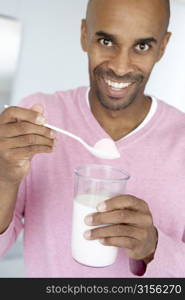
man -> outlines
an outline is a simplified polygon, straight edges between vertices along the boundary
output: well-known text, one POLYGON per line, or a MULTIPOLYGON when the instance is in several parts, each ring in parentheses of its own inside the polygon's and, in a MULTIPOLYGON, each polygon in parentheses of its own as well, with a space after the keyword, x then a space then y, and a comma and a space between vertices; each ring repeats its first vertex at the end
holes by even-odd
POLYGON ((89 62, 90 88, 79 88, 72 91, 58 92, 53 95, 37 94, 29 97, 20 103, 20 107, 12 107, 4 111, 0 117, 0 189, 1 193, 0 210, 0 252, 2 256, 14 241, 20 231, 24 227, 24 237, 25 261, 28 277, 133 277, 137 276, 152 277, 185 277, 185 269, 183 265, 185 256, 185 213, 184 206, 185 188, 184 181, 185 169, 184 138, 185 118, 184 113, 156 99, 144 94, 145 87, 154 66, 162 57, 170 37, 168 30, 170 13, 169 2, 164 0, 90 0, 88 6, 86 20, 82 20, 81 39, 83 50, 88 53, 89 62), (110 225, 85 232, 83 237, 89 240, 98 240, 108 247, 113 245, 119 247, 119 254, 116 262, 107 268, 92 268, 80 265, 72 259, 70 245, 74 178, 73 174, 74 168, 91 163, 108 164, 126 170, 131 176, 127 188, 127 194, 107 200, 98 207, 97 213, 85 218, 86 225, 110 225), (92 156, 77 142, 65 136, 59 135, 56 143, 52 131, 42 126, 46 122, 70 131, 79 136, 92 145, 102 138, 111 137, 115 142, 121 154, 121 158, 113 161, 101 160, 92 156), (24 225, 21 220, 24 216, 24 225))

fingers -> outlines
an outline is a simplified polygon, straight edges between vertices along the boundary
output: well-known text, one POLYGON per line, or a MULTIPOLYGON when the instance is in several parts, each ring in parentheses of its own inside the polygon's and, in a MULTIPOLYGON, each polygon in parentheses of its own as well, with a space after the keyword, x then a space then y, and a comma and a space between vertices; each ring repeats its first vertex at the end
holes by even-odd
POLYGON ((44 110, 42 105, 38 104, 34 104, 31 108, 31 110, 33 110, 37 112, 41 112, 39 113, 43 114, 44 110))
POLYGON ((154 253, 156 248, 158 238, 153 222, 152 215, 146 202, 131 195, 121 195, 105 201, 96 207, 99 212, 86 216, 84 220, 87 225, 92 226, 100 226, 100 227, 91 229, 84 233, 84 237, 89 240, 98 240, 104 245, 125 248, 127 255, 132 258, 137 259, 143 259, 154 253))
POLYGON ((140 240, 142 239, 145 232, 143 229, 139 229, 135 227, 127 225, 119 224, 117 225, 110 225, 90 230, 85 232, 85 238, 88 239, 92 240, 105 238, 114 237, 120 237, 131 238, 135 239, 140 240))
MULTIPOLYGON (((0 124, 0 152, 5 152, 10 149, 21 148, 19 147, 35 146, 27 149, 27 152, 33 152, 29 149, 34 149, 34 154, 38 145, 43 146, 43 148, 39 147, 38 151, 40 154, 40 149, 44 149, 44 151, 49 152, 48 146, 49 148, 53 147, 55 135, 53 131, 43 126, 25 121, 19 121, 20 122, 8 123, 0 124)), ((14 116, 19 116, 19 114, 23 114, 22 119, 28 118, 30 121, 34 122, 33 118, 36 116, 38 117, 38 111, 43 111, 43 107, 39 105, 35 105, 31 108, 36 110, 35 112, 31 110, 17 108, 17 107, 10 110, 10 116, 13 110, 14 116), (32 116, 32 113, 37 114, 32 116)), ((7 118, 6 112, 4 112, 4 116, 7 118)), ((39 117, 44 118, 40 114, 39 117)), ((2 117, 1 120, 2 122, 2 117)))
POLYGON ((103 245, 108 246, 112 246, 122 248, 128 249, 132 250, 135 246, 137 243, 138 242, 134 239, 126 237, 107 237, 109 238, 104 238, 99 240, 103 245))
POLYGON ((13 149, 22 147, 33 146, 42 146, 53 147, 54 143, 54 140, 52 139, 43 137, 38 135, 31 134, 29 135, 25 135, 17 137, 11 138, 5 138, 3 143, 1 138, 0 141, 0 145, 1 143, 0 150, 1 151, 9 149, 13 149))
POLYGON ((9 137, 14 137, 22 135, 32 134, 36 134, 44 136, 50 138, 54 138, 55 135, 53 131, 43 126, 41 126, 33 124, 26 122, 22 121, 20 122, 5 124, 1 125, 0 128, 0 137, 11 138, 9 137))
POLYGON ((147 212, 149 209, 147 204, 144 200, 140 199, 137 198, 131 195, 119 195, 121 196, 117 196, 110 199, 102 202, 97 206, 97 210, 101 212, 108 211, 116 210, 121 209, 128 209, 138 211, 147 212))
POLYGON ((43 107, 39 105, 34 105, 31 109, 27 109, 18 107, 10 107, 3 112, 0 116, 0 177, 2 181, 14 183, 20 183, 23 177, 28 173, 31 160, 35 154, 44 153, 49 153, 53 152, 54 145, 55 139, 55 135, 53 131, 49 129, 42 125, 47 122, 43 115, 43 107))
POLYGON ((0 116, 0 124, 5 124, 13 122, 15 122, 18 120, 22 121, 26 121, 35 124, 42 125, 47 122, 46 121, 44 117, 40 112, 29 109, 17 107, 12 106, 3 111, 3 112, 0 116))
POLYGON ((139 239, 140 238, 135 238, 139 235, 137 230, 128 226, 120 225, 109 226, 98 228, 93 230, 87 231, 84 234, 84 238, 88 240, 98 240, 103 244, 108 246, 112 246, 131 249, 138 243, 139 239))
POLYGON ((122 210, 117 210, 108 212, 100 213, 96 213, 85 217, 85 223, 88 225, 95 226, 107 224, 119 224, 121 223, 126 224, 130 224, 139 227, 144 227, 149 226, 152 224, 152 220, 150 214, 146 214, 141 212, 124 209, 122 210))
POLYGON ((10 149, 3 155, 4 160, 8 162, 8 163, 12 162, 17 162, 30 159, 34 156, 33 155, 41 153, 51 153, 53 150, 53 148, 51 147, 40 145, 34 146, 36 145, 31 145, 33 146, 24 147, 20 148, 10 149))

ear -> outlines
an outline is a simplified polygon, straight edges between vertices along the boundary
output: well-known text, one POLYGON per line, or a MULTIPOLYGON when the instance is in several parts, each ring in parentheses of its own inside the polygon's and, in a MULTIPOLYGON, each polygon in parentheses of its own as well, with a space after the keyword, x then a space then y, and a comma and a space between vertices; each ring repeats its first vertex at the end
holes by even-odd
POLYGON ((157 61, 159 61, 163 56, 165 52, 167 46, 172 34, 171 32, 166 32, 166 33, 161 44, 160 49, 160 50, 157 61))
POLYGON ((84 52, 87 52, 88 48, 87 37, 87 24, 85 19, 83 19, 81 25, 81 46, 84 52))

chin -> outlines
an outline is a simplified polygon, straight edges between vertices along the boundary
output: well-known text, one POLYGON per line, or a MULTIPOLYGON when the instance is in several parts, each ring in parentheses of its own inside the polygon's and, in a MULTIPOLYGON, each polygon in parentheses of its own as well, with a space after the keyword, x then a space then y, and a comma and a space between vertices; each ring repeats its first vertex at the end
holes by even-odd
POLYGON ((103 107, 109 110, 114 111, 120 111, 126 109, 130 104, 129 102, 128 104, 126 103, 120 105, 116 104, 115 105, 103 102, 100 102, 103 107))
POLYGON ((134 101, 136 99, 135 95, 126 99, 122 99, 106 97, 98 93, 97 96, 98 99, 100 104, 105 108, 112 111, 120 111, 125 109, 131 105, 134 101))

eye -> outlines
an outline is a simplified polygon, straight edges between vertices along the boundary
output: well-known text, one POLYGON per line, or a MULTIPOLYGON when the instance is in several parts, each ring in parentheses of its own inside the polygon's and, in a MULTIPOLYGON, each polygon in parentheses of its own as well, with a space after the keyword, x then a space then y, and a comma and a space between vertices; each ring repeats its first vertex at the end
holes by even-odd
POLYGON ((100 38, 102 39, 99 39, 100 44, 107 47, 111 47, 113 45, 112 41, 109 40, 104 38, 100 38))
POLYGON ((135 48, 136 48, 136 50, 143 52, 149 51, 148 50, 152 47, 148 44, 144 43, 142 43, 138 44, 135 48))

